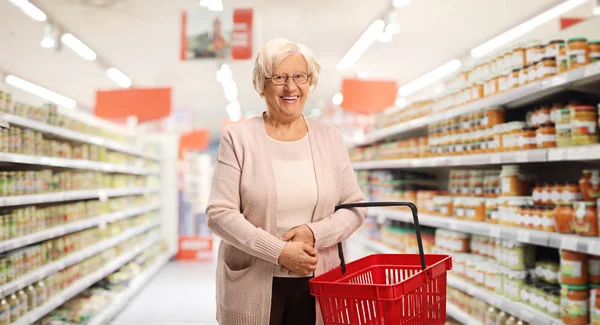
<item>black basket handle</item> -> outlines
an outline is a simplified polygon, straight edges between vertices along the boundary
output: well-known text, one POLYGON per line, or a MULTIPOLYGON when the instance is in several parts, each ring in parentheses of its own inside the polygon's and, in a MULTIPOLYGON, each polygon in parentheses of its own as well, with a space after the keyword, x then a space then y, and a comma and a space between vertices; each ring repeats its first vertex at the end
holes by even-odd
MULTIPOLYGON (((363 202, 359 203, 342 204, 335 207, 335 211, 343 208, 346 209, 364 207, 380 207, 403 206, 408 206, 411 210, 415 226, 421 264, 422 269, 425 270, 426 268, 425 259, 421 235, 419 223, 418 218, 418 212, 417 208, 413 203, 409 202, 363 202)), ((341 242, 337 244, 338 248, 338 253, 340 260, 341 264, 341 268, 342 274, 346 274, 346 265, 342 246, 341 242)))

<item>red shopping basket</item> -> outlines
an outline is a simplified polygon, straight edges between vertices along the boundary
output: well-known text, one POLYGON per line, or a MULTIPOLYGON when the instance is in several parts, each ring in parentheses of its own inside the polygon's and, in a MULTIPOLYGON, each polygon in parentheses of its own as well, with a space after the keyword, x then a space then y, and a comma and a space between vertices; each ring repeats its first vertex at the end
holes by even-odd
POLYGON ((375 254, 345 265, 342 247, 338 244, 341 266, 310 280, 311 294, 317 297, 325 325, 444 325, 446 321, 446 272, 452 268, 451 256, 447 255, 424 255, 416 206, 408 202, 383 202, 379 203, 361 203, 341 205, 335 209, 380 206, 407 206, 411 208, 416 229, 419 254, 375 254))

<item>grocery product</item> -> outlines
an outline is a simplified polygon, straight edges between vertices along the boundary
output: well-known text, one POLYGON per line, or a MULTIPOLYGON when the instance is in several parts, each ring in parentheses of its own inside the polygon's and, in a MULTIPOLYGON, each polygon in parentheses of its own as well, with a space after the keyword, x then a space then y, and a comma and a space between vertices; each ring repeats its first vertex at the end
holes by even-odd
POLYGON ((571 145, 585 145, 594 144, 599 142, 598 121, 598 112, 595 106, 589 105, 580 105, 571 107, 571 115, 570 119, 571 125, 571 145))
POLYGON ((573 252, 565 250, 560 250, 561 264, 561 275, 560 279, 562 284, 576 286, 584 286, 588 284, 589 275, 588 274, 588 256, 583 253, 573 252))
POLYGON ((572 227, 575 233, 581 236, 593 236, 597 237, 599 233, 598 230, 598 213, 596 203, 595 201, 581 201, 573 203, 573 208, 574 210, 572 220, 572 227))
POLYGON ((586 38, 582 37, 576 37, 568 40, 567 43, 568 69, 573 69, 578 68, 584 66, 589 63, 589 47, 586 38))
POLYGON ((600 198, 600 170, 583 170, 583 174, 579 182, 579 188, 582 194, 582 199, 587 201, 592 200, 596 200, 594 199, 600 198))
POLYGON ((561 319, 565 325, 587 325, 589 322, 589 297, 590 293, 587 286, 575 286, 563 285, 561 291, 561 319))

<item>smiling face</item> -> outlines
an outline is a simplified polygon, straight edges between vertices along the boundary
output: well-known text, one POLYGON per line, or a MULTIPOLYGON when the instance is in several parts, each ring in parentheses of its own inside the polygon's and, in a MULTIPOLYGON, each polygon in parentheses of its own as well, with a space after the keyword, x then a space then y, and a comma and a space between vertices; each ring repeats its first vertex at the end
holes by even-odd
POLYGON ((286 75, 289 77, 284 85, 274 85, 270 79, 265 82, 264 96, 267 106, 269 114, 274 118, 283 123, 290 123, 301 117, 303 112, 306 101, 309 94, 310 82, 310 76, 306 83, 298 85, 293 80, 292 75, 300 73, 308 74, 307 64, 301 54, 293 54, 284 59, 279 66, 275 67, 273 71, 273 75, 286 75))

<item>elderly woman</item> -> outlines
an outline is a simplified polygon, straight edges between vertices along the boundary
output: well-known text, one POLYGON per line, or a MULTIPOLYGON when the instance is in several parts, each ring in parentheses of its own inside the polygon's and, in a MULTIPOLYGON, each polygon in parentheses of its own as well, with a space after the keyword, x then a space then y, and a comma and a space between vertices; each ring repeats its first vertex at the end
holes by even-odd
POLYGON ((282 39, 269 41, 262 49, 255 62, 253 73, 253 84, 257 92, 264 98, 267 109, 263 115, 232 126, 222 135, 215 168, 211 195, 206 213, 210 229, 222 239, 219 249, 217 268, 217 319, 221 325, 309 324, 322 323, 318 307, 309 290, 308 279, 340 266, 336 245, 351 235, 362 223, 367 213, 366 209, 343 209, 333 212, 336 205, 363 201, 364 197, 360 190, 341 136, 336 128, 302 116, 307 99, 318 80, 320 67, 307 47, 282 39))

